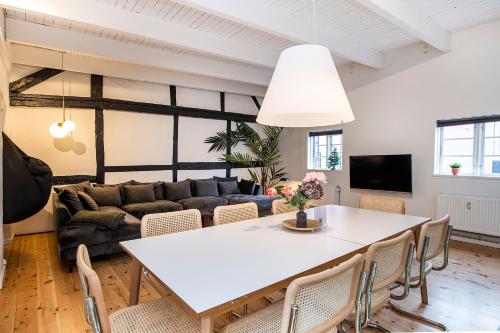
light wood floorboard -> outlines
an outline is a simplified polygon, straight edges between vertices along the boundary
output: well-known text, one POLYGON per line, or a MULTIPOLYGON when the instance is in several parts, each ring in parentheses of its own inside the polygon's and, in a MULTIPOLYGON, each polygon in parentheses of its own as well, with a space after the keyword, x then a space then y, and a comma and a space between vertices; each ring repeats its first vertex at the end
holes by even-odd
MULTIPOLYGON (((43 333, 62 332, 91 332, 90 326, 85 322, 80 282, 76 268, 73 273, 66 273, 66 267, 58 261, 56 249, 56 240, 54 232, 14 237, 13 243, 6 246, 5 253, 8 262, 5 286, 0 293, 0 332, 38 332, 43 333)), ((462 331, 495 330, 500 329, 500 249, 496 249, 458 242, 452 242, 449 267, 443 272, 432 272, 428 279, 430 304, 425 306, 420 303, 420 294, 418 290, 412 290, 408 298, 398 303, 407 309, 445 323, 452 330, 462 331)), ((93 261, 93 265, 101 279, 108 310, 113 312, 127 305, 130 276, 128 271, 129 257, 124 254, 120 254, 93 261)), ((436 329, 397 315, 388 308, 384 308, 372 319, 392 331, 436 331, 436 329)), ((143 280, 140 293, 140 303, 156 299, 161 296, 149 282, 143 280)), ((265 301, 250 305, 250 312, 257 310, 265 305, 265 301)), ((226 324, 228 319, 225 315, 215 321, 216 327, 226 324)), ((281 298, 280 294, 274 294, 274 298, 281 298)))

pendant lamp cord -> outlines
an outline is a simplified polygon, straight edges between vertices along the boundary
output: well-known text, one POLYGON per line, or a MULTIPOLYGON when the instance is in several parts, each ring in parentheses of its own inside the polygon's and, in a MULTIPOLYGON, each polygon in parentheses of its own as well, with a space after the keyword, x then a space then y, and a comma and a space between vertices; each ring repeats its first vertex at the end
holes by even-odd
POLYGON ((64 65, 64 52, 61 52, 61 61, 62 79, 62 99, 63 117, 63 123, 66 119, 65 114, 65 83, 64 76, 65 78, 64 65))
POLYGON ((314 0, 312 0, 312 15, 313 21, 314 37, 315 43, 318 44, 318 31, 316 13, 316 1, 314 0))

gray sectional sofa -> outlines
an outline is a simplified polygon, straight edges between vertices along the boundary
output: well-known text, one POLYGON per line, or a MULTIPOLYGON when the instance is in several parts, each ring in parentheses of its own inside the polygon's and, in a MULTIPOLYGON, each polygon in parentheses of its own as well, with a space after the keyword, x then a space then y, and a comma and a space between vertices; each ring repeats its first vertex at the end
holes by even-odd
POLYGON ((213 213, 215 207, 223 205, 255 202, 259 209, 259 214, 263 216, 271 214, 272 201, 279 197, 269 197, 262 194, 262 188, 250 181, 242 180, 238 182, 236 177, 221 178, 215 177, 212 179, 190 180, 175 183, 169 182, 141 183, 134 181, 118 184, 92 184, 88 182, 55 188, 56 193, 53 195, 54 219, 57 235, 59 256, 62 261, 68 264, 68 270, 72 269, 76 255, 76 250, 79 244, 86 244, 91 257, 121 252, 119 241, 140 238, 140 225, 142 217, 148 214, 177 211, 185 209, 199 209, 204 219, 204 227, 213 213))

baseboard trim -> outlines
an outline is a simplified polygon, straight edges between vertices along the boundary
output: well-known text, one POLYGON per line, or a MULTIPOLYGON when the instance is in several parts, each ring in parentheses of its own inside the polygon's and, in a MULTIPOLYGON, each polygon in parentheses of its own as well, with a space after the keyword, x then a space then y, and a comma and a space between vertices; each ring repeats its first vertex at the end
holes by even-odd
POLYGON ((452 232, 452 239, 470 243, 488 246, 496 248, 500 248, 500 237, 471 232, 453 229, 452 232))

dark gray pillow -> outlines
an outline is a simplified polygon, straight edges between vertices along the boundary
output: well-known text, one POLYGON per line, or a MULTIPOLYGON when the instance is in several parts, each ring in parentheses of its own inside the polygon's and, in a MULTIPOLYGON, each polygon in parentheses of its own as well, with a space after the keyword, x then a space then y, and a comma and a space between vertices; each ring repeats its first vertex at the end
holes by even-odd
POLYGON ((81 201, 78 196, 78 194, 74 188, 66 188, 61 191, 60 191, 58 195, 60 200, 67 206, 71 214, 72 215, 77 214, 76 213, 85 209, 81 201))
POLYGON ((219 182, 218 184, 218 188, 220 195, 224 195, 239 194, 241 193, 239 189, 238 185, 236 181, 225 181, 223 182, 219 182))
POLYGON ((155 197, 154 186, 153 184, 146 184, 142 185, 123 185, 126 201, 125 199, 125 204, 129 204, 147 202, 151 202, 155 201, 155 197))
POLYGON ((217 196, 219 195, 217 185, 217 181, 213 180, 194 180, 195 188, 196 188, 196 192, 195 192, 197 197, 212 196, 217 196))
POLYGON ((122 203, 121 199, 120 188, 117 186, 111 186, 107 187, 85 187, 84 189, 87 194, 96 202, 98 206, 110 206, 121 207, 122 203))
POLYGON ((89 211, 85 210, 77 213, 71 218, 70 223, 80 224, 91 223, 101 228, 110 229, 114 230, 122 223, 124 222, 126 214, 125 212, 103 211, 89 211))
POLYGON ((126 182, 115 184, 94 184, 93 187, 101 187, 99 188, 108 187, 118 187, 120 191, 121 201, 121 202, 125 202, 125 196, 123 188, 124 185, 132 185, 132 180, 126 182))
POLYGON ((213 176, 213 179, 220 183, 221 182, 229 182, 233 181, 237 182, 238 178, 238 177, 234 176, 236 177, 223 177, 213 176))
POLYGON ((158 200, 165 200, 165 198, 163 186, 161 181, 155 182, 149 183, 151 182, 140 182, 133 180, 132 181, 132 185, 141 185, 152 184, 154 185, 154 189, 155 199, 158 200))
POLYGON ((80 183, 64 186, 56 187, 54 187, 54 191, 58 194, 64 190, 65 189, 73 189, 75 192, 76 193, 79 191, 83 191, 85 186, 91 186, 90 182, 89 181, 85 181, 80 183))
POLYGON ((255 186, 255 182, 251 180, 245 180, 243 179, 238 183, 240 191, 242 194, 253 195, 255 186))
POLYGON ((191 198, 192 196, 191 189, 189 181, 183 181, 179 182, 167 182, 163 183, 164 188, 165 200, 175 201, 183 199, 191 198))
POLYGON ((94 199, 93 199, 87 194, 85 192, 79 191, 78 194, 78 196, 80 200, 83 204, 86 209, 92 211, 97 211, 99 210, 99 206, 97 204, 94 199))

